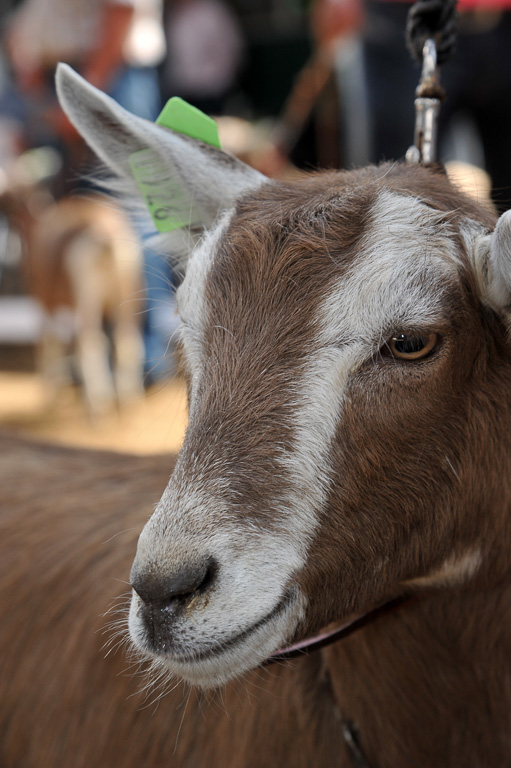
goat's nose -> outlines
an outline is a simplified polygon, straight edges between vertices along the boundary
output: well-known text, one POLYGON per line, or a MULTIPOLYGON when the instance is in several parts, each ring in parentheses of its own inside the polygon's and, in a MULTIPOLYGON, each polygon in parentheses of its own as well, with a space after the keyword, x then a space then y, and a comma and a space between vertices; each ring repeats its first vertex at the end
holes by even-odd
POLYGON ((131 586, 145 604, 154 608, 165 608, 182 603, 196 594, 205 592, 212 584, 217 570, 216 565, 211 558, 198 563, 185 565, 171 575, 159 575, 152 569, 148 571, 138 565, 136 559, 132 569, 130 579, 131 586))

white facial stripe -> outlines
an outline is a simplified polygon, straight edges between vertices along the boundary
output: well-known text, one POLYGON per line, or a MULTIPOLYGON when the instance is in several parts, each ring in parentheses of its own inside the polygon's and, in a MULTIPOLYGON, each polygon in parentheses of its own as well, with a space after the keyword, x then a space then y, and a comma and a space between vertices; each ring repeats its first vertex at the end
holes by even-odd
POLYGON ((201 348, 207 313, 204 301, 205 288, 212 265, 220 242, 229 226, 233 213, 232 209, 223 214, 216 227, 206 234, 194 251, 189 262, 185 277, 176 294, 179 315, 181 322, 180 331, 188 369, 192 375, 196 375, 200 369, 202 356, 201 348))
POLYGON ((319 517, 325 506, 331 481, 330 451, 340 417, 346 382, 357 359, 350 348, 338 349, 324 347, 320 334, 316 343, 317 352, 308 360, 307 367, 297 382, 295 392, 296 407, 293 426, 295 438, 292 450, 281 458, 281 463, 293 481, 293 489, 287 502, 291 522, 290 529, 294 539, 296 549, 301 552, 301 560, 305 562, 307 545, 319 522, 319 517))
POLYGON ((434 324, 441 316, 441 295, 438 289, 447 276, 455 272, 458 261, 454 242, 448 236, 448 226, 438 214, 417 200, 385 190, 380 195, 373 209, 374 224, 365 235, 360 245, 360 256, 350 274, 341 280, 337 291, 331 294, 330 301, 325 303, 325 344, 359 343, 378 347, 385 339, 381 337, 393 323, 401 327, 434 324))

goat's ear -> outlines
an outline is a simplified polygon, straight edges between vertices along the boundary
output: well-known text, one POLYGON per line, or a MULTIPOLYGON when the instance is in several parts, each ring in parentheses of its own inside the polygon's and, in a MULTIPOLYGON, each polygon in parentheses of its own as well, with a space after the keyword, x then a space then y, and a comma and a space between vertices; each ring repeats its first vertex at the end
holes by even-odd
MULTIPOLYGON (((135 187, 130 156, 142 150, 149 150, 160 179, 165 178, 165 190, 169 199, 164 202, 173 220, 182 221, 195 232, 210 227, 219 214, 230 207, 246 191, 268 180, 255 170, 220 150, 133 115, 122 108, 112 99, 88 83, 67 65, 60 64, 57 70, 57 89, 60 102, 67 116, 101 160, 127 185, 135 187)), ((173 232, 169 232, 170 242, 171 248, 173 232)))
POLYGON ((499 219, 492 233, 480 234, 475 237, 472 247, 472 257, 483 299, 498 312, 511 311, 511 211, 506 211, 499 219))

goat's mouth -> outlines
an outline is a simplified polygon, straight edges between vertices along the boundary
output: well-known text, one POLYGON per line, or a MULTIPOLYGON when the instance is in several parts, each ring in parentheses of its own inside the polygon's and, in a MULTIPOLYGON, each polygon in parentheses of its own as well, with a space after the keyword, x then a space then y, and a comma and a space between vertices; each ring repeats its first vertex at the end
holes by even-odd
POLYGON ((170 654, 175 660, 181 663, 195 663, 215 658, 233 649, 238 645, 242 643, 284 613, 293 600, 294 590, 288 590, 276 606, 264 617, 246 629, 225 640, 220 641, 216 644, 183 654, 178 651, 170 654))
POLYGON ((303 615, 302 599, 298 589, 290 588, 269 612, 250 626, 225 638, 216 638, 209 633, 205 637, 205 628, 193 635, 188 624, 171 626, 156 642, 152 640, 140 617, 130 620, 130 632, 134 643, 137 648, 168 670, 189 683, 203 687, 213 687, 222 684, 246 671, 256 667, 291 637, 303 615))

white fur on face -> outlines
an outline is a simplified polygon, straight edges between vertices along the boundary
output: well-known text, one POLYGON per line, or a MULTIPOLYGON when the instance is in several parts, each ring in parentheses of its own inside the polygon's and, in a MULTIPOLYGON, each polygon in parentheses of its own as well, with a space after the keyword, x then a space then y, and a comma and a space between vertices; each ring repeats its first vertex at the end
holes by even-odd
MULTIPOLYGON (((190 259, 185 277, 177 292, 176 296, 180 321, 180 331, 187 369, 190 373, 192 378, 192 400, 194 390, 196 390, 198 377, 202 367, 202 340, 207 319, 207 310, 204 299, 205 289, 211 268, 220 243, 229 226, 233 213, 232 209, 223 214, 215 228, 206 234, 193 253, 190 259)), ((192 401, 189 406, 192 411, 192 401)))
MULTIPOLYGON (((205 599, 172 625, 172 648, 159 657, 169 669, 190 682, 206 686, 215 685, 256 665, 288 640, 304 616, 307 603, 293 579, 306 564, 308 546, 319 525, 333 477, 331 449, 342 415, 346 390, 351 374, 385 342, 385 333, 407 327, 431 326, 442 317, 441 283, 456 270, 456 251, 438 214, 412 198, 383 191, 373 210, 374 222, 360 244, 360 254, 350 272, 333 287, 311 320, 317 331, 311 354, 293 384, 292 448, 279 450, 275 471, 287 480, 280 498, 267 500, 279 523, 271 532, 261 529, 260 522, 233 515, 229 500, 230 473, 237 467, 220 467, 211 480, 211 471, 205 472, 204 457, 195 455, 186 441, 173 475, 157 509, 141 535, 137 558, 155 570, 170 572, 212 556, 218 564, 217 580, 205 599)), ((190 271, 179 293, 183 317, 185 350, 192 374, 192 404, 194 384, 203 374, 201 338, 208 313, 203 293, 215 253, 230 219, 228 215, 198 250, 190 264, 190 271)), ((134 596, 129 626, 135 644, 144 649, 146 634, 139 617, 140 601, 134 596)), ((208 452, 214 462, 214 434, 208 452)))
POLYGON ((372 211, 373 224, 363 238, 360 247, 360 255, 347 277, 343 278, 324 306, 324 342, 337 346, 344 344, 358 346, 362 360, 379 349, 388 335, 400 329, 431 327, 442 318, 442 285, 449 276, 455 275, 458 262, 457 252, 450 231, 448 223, 444 223, 441 216, 416 199, 385 190, 380 195, 372 211))
MULTIPOLYGON (((229 509, 221 509, 219 500, 209 493, 201 496, 196 487, 185 490, 175 515, 169 515, 169 507, 176 509, 176 489, 172 480, 158 508, 141 535, 138 552, 143 558, 146 548, 151 562, 171 564, 178 570, 181 564, 189 564, 209 553, 215 557, 219 568, 217 580, 212 589, 197 600, 173 626, 171 653, 159 655, 167 670, 191 683, 207 687, 219 685, 262 662, 292 634, 304 614, 303 598, 298 589, 285 588, 294 571, 301 566, 290 543, 263 532, 239 527, 229 521, 229 509)), ((146 646, 145 631, 139 617, 140 599, 134 594, 130 614, 130 633, 135 643, 143 652, 146 646)))

